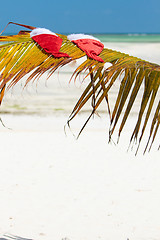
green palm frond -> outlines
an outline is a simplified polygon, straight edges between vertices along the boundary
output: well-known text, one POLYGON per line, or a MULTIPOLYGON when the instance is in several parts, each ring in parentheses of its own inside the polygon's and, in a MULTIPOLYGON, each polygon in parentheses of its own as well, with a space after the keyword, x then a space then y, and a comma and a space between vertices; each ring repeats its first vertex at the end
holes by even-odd
MULTIPOLYGON (((76 104, 68 120, 68 124, 80 111, 88 101, 91 101, 92 110, 90 115, 83 127, 81 131, 83 130, 90 117, 96 112, 103 101, 107 102, 108 109, 110 116, 110 126, 109 137, 111 137, 117 125, 118 121, 120 121, 119 132, 118 137, 121 134, 134 103, 140 89, 143 88, 143 92, 141 101, 139 104, 139 109, 138 118, 131 137, 131 142, 135 141, 139 138, 139 144, 140 144, 146 128, 149 118, 152 117, 150 128, 149 139, 147 143, 145 151, 148 147, 150 149, 158 131, 160 120, 160 100, 157 105, 155 100, 159 92, 160 80, 160 66, 123 53, 104 48, 99 56, 104 60, 104 63, 88 58, 81 63, 73 73, 72 78, 77 78, 80 73, 85 73, 85 77, 90 76, 91 80, 79 99, 76 104), (119 90, 116 97, 114 107, 110 108, 109 94, 117 79, 121 79, 119 90), (108 62, 113 65, 105 70, 103 65, 108 62), (151 140, 150 148, 149 145, 149 140, 151 140)), ((74 60, 86 56, 85 52, 78 48, 75 44, 68 40, 66 36, 58 34, 63 40, 62 46, 60 51, 68 54, 71 58, 56 58, 52 55, 47 53, 31 39, 29 33, 11 36, 1 36, 0 39, 1 44, 0 49, 0 101, 2 101, 6 86, 11 87, 15 85, 24 76, 28 74, 26 85, 32 80, 38 79, 45 73, 47 73, 49 78, 54 73, 56 69, 60 68, 74 60)))

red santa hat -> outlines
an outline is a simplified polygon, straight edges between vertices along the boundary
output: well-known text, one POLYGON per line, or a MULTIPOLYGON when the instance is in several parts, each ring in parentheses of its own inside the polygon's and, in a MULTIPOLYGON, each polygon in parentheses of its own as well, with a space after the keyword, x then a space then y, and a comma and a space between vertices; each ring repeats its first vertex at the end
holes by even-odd
POLYGON ((103 50, 104 46, 101 42, 101 41, 94 37, 90 35, 80 34, 70 34, 72 35, 68 35, 67 38, 74 43, 83 51, 87 54, 87 56, 91 58, 100 62, 104 62, 103 59, 98 56, 101 52, 103 50))
POLYGON ((61 48, 62 42, 63 40, 57 35, 53 32, 47 29, 43 28, 35 28, 35 29, 31 31, 30 35, 33 40, 45 50, 45 52, 52 54, 54 57, 58 58, 65 57, 69 57, 69 55, 65 53, 59 52, 60 48, 61 48))

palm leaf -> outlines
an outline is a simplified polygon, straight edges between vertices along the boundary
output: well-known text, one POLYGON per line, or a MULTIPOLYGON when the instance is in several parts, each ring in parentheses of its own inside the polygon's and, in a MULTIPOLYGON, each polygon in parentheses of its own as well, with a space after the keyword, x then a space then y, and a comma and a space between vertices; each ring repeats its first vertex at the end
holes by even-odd
MULTIPOLYGON (((102 74, 102 70, 98 79, 96 74, 98 73, 97 69, 91 72, 95 72, 94 83, 95 85, 94 90, 98 93, 96 97, 96 102, 92 111, 90 115, 93 115, 106 96, 108 100, 108 95, 115 82, 119 77, 123 75, 120 86, 119 90, 111 116, 111 124, 110 128, 109 137, 111 138, 112 135, 120 117, 122 114, 122 118, 119 129, 119 137, 129 115, 138 93, 143 83, 144 85, 143 94, 142 98, 141 103, 139 103, 140 108, 136 125, 131 137, 131 142, 137 140, 140 129, 142 118, 145 114, 145 110, 147 111, 139 140, 139 146, 141 141, 149 118, 153 107, 160 83, 160 70, 159 66, 128 55, 109 50, 103 49, 109 55, 102 58, 106 61, 112 60, 113 66, 102 74), (105 83, 105 90, 102 86, 101 82, 105 83), (122 111, 125 107, 124 114, 122 111)), ((70 122, 93 95, 92 83, 90 83, 78 101, 72 113, 69 118, 68 122, 70 122)), ((159 104, 156 111, 154 115, 154 120, 151 125, 149 140, 153 135, 153 142, 154 140, 158 129, 159 123, 159 104), (154 134, 153 131, 153 126, 156 124, 154 134)), ((79 72, 80 67, 74 72, 79 72)))
MULTIPOLYGON (((81 73, 85 74, 85 78, 90 76, 90 81, 88 85, 77 102, 68 120, 68 126, 72 119, 76 116, 88 101, 90 101, 92 109, 89 117, 80 132, 80 134, 91 117, 98 109, 104 99, 106 101, 108 110, 110 115, 110 126, 109 137, 111 138, 119 121, 120 121, 119 132, 119 138, 132 109, 135 103, 135 100, 141 88, 143 87, 143 92, 141 101, 139 104, 139 111, 137 121, 132 133, 130 142, 137 141, 139 136, 139 142, 138 149, 145 131, 149 118, 153 117, 150 127, 150 132, 145 151, 148 148, 150 139, 152 139, 149 149, 150 149, 158 131, 160 120, 160 103, 155 107, 156 103, 155 99, 159 90, 160 80, 160 66, 123 53, 104 48, 99 56, 104 60, 104 63, 88 58, 81 63, 73 73, 72 78, 76 79, 81 73), (110 109, 110 102, 108 97, 117 79, 121 79, 121 81, 113 109, 110 109), (108 62, 113 65, 104 71, 104 64, 108 62), (154 113, 152 110, 155 108, 154 113), (143 118, 144 120, 142 125, 143 118)), ((62 46, 60 51, 68 54, 72 58, 56 58, 52 55, 47 53, 37 44, 31 39, 29 33, 11 36, 1 36, 0 39, 1 44, 0 49, 0 102, 2 101, 6 87, 13 87, 24 75, 29 74, 25 86, 32 80, 37 80, 45 73, 47 73, 49 78, 58 68, 62 67, 72 61, 87 55, 74 44, 68 40, 66 36, 58 34, 63 40, 62 46)))

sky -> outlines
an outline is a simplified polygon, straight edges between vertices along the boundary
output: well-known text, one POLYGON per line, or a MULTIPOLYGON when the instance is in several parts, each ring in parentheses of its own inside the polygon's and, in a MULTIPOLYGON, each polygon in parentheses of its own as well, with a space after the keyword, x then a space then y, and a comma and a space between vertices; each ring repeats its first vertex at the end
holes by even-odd
MULTIPOLYGON (((29 0, 25 1, 21 0, 2 0, 1 4, 0 23, 0 32, 2 31, 9 21, 30 25, 36 27, 45 27, 57 33, 160 33, 160 0, 133 0, 135 1, 127 0, 78 0, 80 1, 72 0, 43 0, 45 1, 37 0, 29 0)), ((5 32, 17 32, 23 28, 12 25, 10 25, 5 32)))

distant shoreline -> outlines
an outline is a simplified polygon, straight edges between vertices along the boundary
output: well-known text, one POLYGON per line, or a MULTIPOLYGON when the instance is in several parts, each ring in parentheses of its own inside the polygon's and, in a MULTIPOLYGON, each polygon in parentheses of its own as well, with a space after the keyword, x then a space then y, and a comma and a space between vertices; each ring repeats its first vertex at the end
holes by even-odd
MULTIPOLYGON (((99 39, 103 42, 119 42, 138 43, 160 43, 160 33, 86 33, 92 35, 99 39)), ((18 33, 16 32, 12 32, 14 33, 3 33, 3 35, 14 35, 18 33)), ((61 33, 67 35, 70 33, 61 33)))

